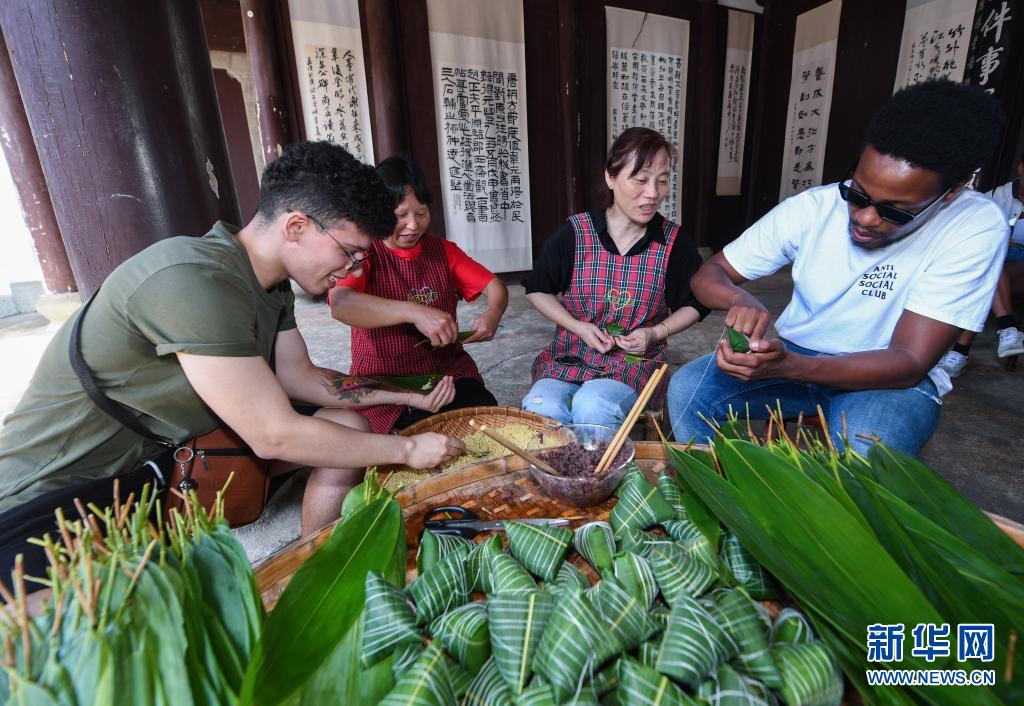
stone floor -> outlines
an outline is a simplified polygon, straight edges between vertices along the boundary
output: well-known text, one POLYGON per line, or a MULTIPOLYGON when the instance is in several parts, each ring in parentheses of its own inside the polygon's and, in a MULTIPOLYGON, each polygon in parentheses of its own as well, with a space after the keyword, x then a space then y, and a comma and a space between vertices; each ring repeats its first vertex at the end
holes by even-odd
MULTIPOLYGON (((988 329, 976 339, 967 373, 956 381, 957 388, 945 398, 939 428, 922 453, 922 458, 980 507, 1024 523, 1024 471, 1018 442, 1024 440, 1024 363, 1018 371, 1006 373, 995 355, 995 334, 988 329)), ((538 350, 549 342, 554 328, 528 304, 520 285, 511 285, 510 305, 495 340, 469 347, 488 385, 501 404, 517 406, 529 388, 529 368, 538 350)), ((17 325, 0 328, 0 365, 5 372, 0 388, 0 414, 6 414, 19 397, 52 330, 25 318, 17 325)), ((299 534, 298 515, 303 483, 300 477, 279 491, 261 521, 237 531, 255 561, 295 539, 299 534)), ((327 306, 300 297, 296 309, 298 322, 315 363, 346 371, 349 361, 349 329, 331 320, 327 306)), ((714 313, 701 323, 671 339, 670 370, 713 348, 722 332, 724 313, 714 313)), ((775 315, 781 312, 789 298, 792 286, 786 271, 749 285, 775 315)), ((460 328, 465 328, 484 304, 463 304, 459 310, 460 328)))

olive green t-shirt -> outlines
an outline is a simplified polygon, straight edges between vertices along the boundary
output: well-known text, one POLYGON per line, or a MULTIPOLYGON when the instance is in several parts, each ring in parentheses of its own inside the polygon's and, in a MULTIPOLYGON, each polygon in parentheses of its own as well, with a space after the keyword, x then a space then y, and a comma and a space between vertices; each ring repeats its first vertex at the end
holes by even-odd
MULTIPOLYGON (((220 423, 189 384, 174 354, 270 358, 276 332, 295 328, 294 297, 287 281, 267 291, 259 285, 246 251, 229 225, 219 221, 205 237, 175 237, 162 240, 122 263, 103 283, 81 324, 82 354, 104 394, 133 410, 144 425, 154 433, 179 442, 212 430, 220 423)), ((129 471, 161 448, 129 430, 95 406, 84 391, 70 364, 68 348, 73 317, 60 328, 47 348, 23 398, 0 429, 0 512, 7 511, 53 489, 129 471)))

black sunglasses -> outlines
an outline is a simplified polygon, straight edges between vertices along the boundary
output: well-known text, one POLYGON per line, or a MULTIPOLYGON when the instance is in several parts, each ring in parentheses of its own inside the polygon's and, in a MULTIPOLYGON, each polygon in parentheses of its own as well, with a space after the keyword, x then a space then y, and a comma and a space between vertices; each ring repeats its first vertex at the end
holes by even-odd
POLYGON ((898 226, 902 226, 909 223, 915 218, 923 213, 948 194, 951 189, 945 191, 916 213, 912 213, 886 204, 876 202, 865 194, 852 188, 847 182, 852 182, 851 177, 837 185, 842 199, 857 209, 863 209, 870 206, 874 207, 880 218, 898 226))

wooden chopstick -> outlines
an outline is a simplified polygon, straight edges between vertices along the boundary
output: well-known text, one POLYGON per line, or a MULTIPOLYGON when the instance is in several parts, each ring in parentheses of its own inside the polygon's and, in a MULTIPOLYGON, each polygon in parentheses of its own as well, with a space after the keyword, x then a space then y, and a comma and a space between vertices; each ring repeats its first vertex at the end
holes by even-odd
POLYGON ((657 387, 667 368, 667 364, 662 364, 650 378, 621 426, 595 469, 595 473, 602 473, 609 467, 620 451, 622 446, 657 387))
POLYGON ((474 419, 470 419, 469 425, 538 468, 551 475, 558 476, 564 475, 545 462, 516 445, 516 444, 502 435, 489 429, 487 426, 478 422, 474 419))

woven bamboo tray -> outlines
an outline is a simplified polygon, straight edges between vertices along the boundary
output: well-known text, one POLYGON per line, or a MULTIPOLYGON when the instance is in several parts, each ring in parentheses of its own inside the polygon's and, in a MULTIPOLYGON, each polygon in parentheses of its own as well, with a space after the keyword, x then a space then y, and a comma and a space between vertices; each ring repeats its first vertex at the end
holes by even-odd
MULTIPOLYGON (((401 436, 432 432, 460 438, 468 437, 477 431, 469 425, 471 419, 496 429, 509 424, 521 424, 540 432, 550 428, 560 426, 558 422, 548 417, 513 407, 489 406, 479 406, 459 409, 429 417, 409 426, 400 432, 401 436)), ((393 473, 404 471, 422 472, 403 465, 378 466, 379 479, 383 482, 393 473)), ((445 472, 449 473, 458 469, 454 468, 445 472)))
MULTIPOLYGON (((426 511, 436 506, 457 504, 472 509, 484 518, 499 517, 577 517, 585 513, 585 518, 571 521, 570 526, 575 527, 586 522, 608 518, 614 499, 585 510, 565 506, 546 496, 540 486, 533 482, 526 467, 526 463, 517 457, 484 462, 430 478, 402 490, 395 496, 402 508, 409 544, 408 568, 415 569, 415 554, 426 511)), ((255 577, 265 605, 268 610, 273 606, 296 570, 330 535, 333 524, 306 539, 297 540, 265 560, 255 567, 255 577)), ((637 442, 636 463, 653 480, 666 461, 665 448, 657 442, 637 442)), ((1024 526, 997 515, 988 513, 995 523, 1015 541, 1024 548, 1024 526)))

